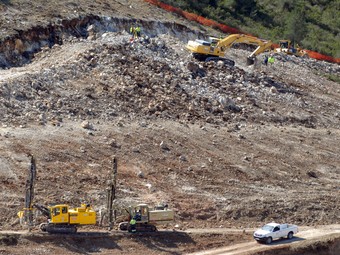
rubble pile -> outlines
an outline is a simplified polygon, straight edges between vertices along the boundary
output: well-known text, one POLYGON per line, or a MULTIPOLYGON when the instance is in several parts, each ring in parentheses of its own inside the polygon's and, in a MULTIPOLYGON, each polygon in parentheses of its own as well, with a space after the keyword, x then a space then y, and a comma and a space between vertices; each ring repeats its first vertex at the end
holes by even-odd
MULTIPOLYGON (((100 119, 106 121, 114 120, 118 116, 133 119, 145 118, 150 119, 161 118, 193 123, 210 123, 223 126, 233 122, 264 123, 275 123, 280 125, 293 124, 303 125, 307 127, 333 127, 338 125, 338 119, 327 118, 315 108, 315 104, 322 108, 322 113, 338 114, 339 104, 335 97, 331 102, 315 97, 307 90, 310 86, 321 85, 318 90, 333 84, 325 78, 306 74, 316 69, 325 73, 339 73, 339 66, 306 59, 278 56, 275 65, 266 67, 260 64, 254 67, 243 66, 245 50, 234 50, 234 57, 238 65, 234 67, 225 66, 222 62, 197 62, 184 48, 184 43, 175 38, 165 35, 150 38, 146 36, 133 41, 125 31, 117 33, 106 33, 95 36, 90 40, 72 38, 62 46, 56 45, 51 49, 47 48, 35 55, 35 62, 44 64, 43 72, 29 72, 0 81, 0 96, 1 117, 4 124, 24 125, 32 120, 44 124, 49 121, 58 124, 65 118, 76 120, 100 119), (77 48, 83 50, 70 52, 67 58, 60 59, 59 52, 77 48), (48 58, 56 61, 43 62, 48 58)), ((332 92, 338 93, 337 85, 332 85, 337 91, 332 92)))

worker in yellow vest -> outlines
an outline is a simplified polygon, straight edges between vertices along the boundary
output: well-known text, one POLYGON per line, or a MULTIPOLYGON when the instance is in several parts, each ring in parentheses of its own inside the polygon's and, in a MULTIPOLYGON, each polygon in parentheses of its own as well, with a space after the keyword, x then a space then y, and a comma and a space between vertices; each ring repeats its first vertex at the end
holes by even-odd
POLYGON ((130 229, 131 231, 129 232, 135 233, 136 231, 136 222, 135 218, 132 218, 129 223, 130 225, 130 229))
POLYGON ((130 34, 132 34, 133 35, 135 31, 135 29, 132 25, 130 28, 130 34))
POLYGON ((138 26, 136 26, 135 29, 137 37, 140 37, 141 33, 141 28, 138 26))
POLYGON ((268 63, 273 64, 275 60, 273 56, 271 56, 273 55, 269 56, 268 61, 268 63))

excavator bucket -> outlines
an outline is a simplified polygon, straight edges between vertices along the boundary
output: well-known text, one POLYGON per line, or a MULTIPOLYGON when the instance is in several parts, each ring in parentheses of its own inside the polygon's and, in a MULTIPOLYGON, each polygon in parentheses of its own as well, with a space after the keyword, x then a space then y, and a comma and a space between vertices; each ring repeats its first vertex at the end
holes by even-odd
POLYGON ((248 57, 247 59, 247 63, 248 67, 249 65, 253 65, 255 61, 255 59, 253 58, 248 57))

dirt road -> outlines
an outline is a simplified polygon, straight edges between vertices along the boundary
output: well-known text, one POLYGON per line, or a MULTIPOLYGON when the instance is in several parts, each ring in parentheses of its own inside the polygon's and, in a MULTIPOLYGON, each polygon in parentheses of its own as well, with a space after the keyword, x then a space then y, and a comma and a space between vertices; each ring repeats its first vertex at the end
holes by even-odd
POLYGON ((284 239, 276 241, 269 245, 259 244, 252 240, 252 234, 255 229, 219 228, 187 229, 183 231, 161 230, 156 233, 142 233, 134 235, 119 231, 113 231, 109 232, 97 229, 96 231, 87 229, 73 235, 50 235, 36 231, 31 232, 23 231, 0 231, 0 239, 3 244, 0 250, 5 254, 22 254, 23 251, 30 254, 43 254, 40 250, 42 246, 54 254, 58 252, 66 254, 76 254, 90 250, 93 254, 97 253, 104 254, 127 254, 129 250, 133 250, 137 251, 139 249, 147 251, 151 254, 179 254, 202 255, 219 255, 223 254, 234 255, 251 255, 260 254, 291 255, 295 254, 304 255, 322 254, 333 255, 339 254, 340 248, 340 224, 336 225, 327 225, 315 227, 301 227, 299 232, 293 239, 289 240, 284 239), (229 246, 201 251, 204 249, 230 244, 229 246))
MULTIPOLYGON (((307 242, 309 241, 316 242, 321 239, 324 239, 331 235, 335 234, 340 238, 340 227, 339 223, 334 225, 330 225, 315 227, 302 227, 297 235, 293 239, 289 240, 286 239, 282 240, 275 240, 272 244, 268 245, 260 244, 255 241, 252 241, 224 247, 195 253, 191 253, 191 255, 220 255, 224 254, 233 255, 243 255, 258 254, 259 252, 263 252, 277 249, 301 246, 301 242, 307 242)), ((231 230, 232 233, 236 230, 231 230)))

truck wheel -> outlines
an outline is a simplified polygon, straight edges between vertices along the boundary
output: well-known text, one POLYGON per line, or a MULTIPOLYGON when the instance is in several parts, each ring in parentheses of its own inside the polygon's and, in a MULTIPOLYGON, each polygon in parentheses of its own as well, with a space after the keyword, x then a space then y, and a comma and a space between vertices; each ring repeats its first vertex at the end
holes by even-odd
POLYGON ((270 244, 272 241, 272 237, 268 237, 266 240, 266 244, 270 244))
POLYGON ((287 236, 288 239, 292 239, 293 237, 293 232, 289 232, 287 236))

